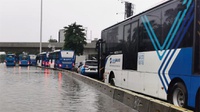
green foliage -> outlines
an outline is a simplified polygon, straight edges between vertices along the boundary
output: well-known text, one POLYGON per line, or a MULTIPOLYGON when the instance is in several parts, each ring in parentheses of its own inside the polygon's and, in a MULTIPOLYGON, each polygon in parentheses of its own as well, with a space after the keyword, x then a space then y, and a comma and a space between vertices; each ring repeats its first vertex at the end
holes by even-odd
POLYGON ((85 31, 82 27, 82 25, 78 25, 75 23, 72 24, 67 27, 63 27, 65 28, 65 37, 63 49, 66 50, 74 50, 76 54, 77 55, 81 55, 83 54, 84 46, 85 45, 87 44, 85 36, 86 34, 83 32, 85 31))
POLYGON ((48 42, 51 43, 57 43, 57 40, 55 39, 49 39, 48 42))
POLYGON ((0 57, 0 63, 4 62, 6 55, 5 54, 1 54, 0 57))

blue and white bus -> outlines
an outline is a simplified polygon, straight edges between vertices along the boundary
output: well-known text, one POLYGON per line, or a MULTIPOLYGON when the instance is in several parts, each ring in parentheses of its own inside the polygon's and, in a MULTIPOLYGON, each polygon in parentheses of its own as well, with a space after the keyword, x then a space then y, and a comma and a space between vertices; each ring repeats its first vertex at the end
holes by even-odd
POLYGON ((105 83, 109 83, 116 86, 124 88, 168 101, 176 106, 185 107, 193 107, 196 111, 200 112, 200 0, 170 0, 159 5, 127 19, 107 28, 102 31, 101 39, 97 42, 99 66, 99 74, 104 76, 105 83))
POLYGON ((37 64, 37 66, 41 66, 40 67, 42 66, 47 67, 49 66, 49 58, 48 57, 49 53, 47 52, 43 52, 39 54, 38 54, 36 58, 37 64))
POLYGON ((6 67, 7 66, 15 66, 16 64, 16 55, 14 54, 7 54, 5 58, 6 67))
POLYGON ((50 68, 59 68, 71 70, 74 66, 75 64, 75 55, 74 51, 70 50, 56 50, 54 51, 49 53, 49 58, 50 68))
POLYGON ((35 67, 36 63, 36 55, 34 54, 29 54, 30 58, 30 65, 34 65, 35 67))
POLYGON ((19 57, 19 66, 29 66, 30 62, 30 56, 26 54, 20 54, 19 57))

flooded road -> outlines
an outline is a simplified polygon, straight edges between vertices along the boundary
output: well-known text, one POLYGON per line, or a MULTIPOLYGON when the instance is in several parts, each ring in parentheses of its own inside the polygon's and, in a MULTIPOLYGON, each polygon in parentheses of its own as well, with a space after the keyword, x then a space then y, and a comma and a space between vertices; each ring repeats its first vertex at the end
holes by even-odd
POLYGON ((82 82, 67 75, 67 73, 62 72, 53 70, 45 69, 37 67, 7 67, 1 63, 0 68, 0 112, 59 112, 136 112, 136 111, 100 92, 94 88, 82 82))

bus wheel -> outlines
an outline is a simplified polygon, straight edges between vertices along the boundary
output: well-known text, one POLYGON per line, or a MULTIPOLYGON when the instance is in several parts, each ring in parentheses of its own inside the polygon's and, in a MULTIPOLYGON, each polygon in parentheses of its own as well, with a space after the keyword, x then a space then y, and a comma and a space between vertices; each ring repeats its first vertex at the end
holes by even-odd
POLYGON ((115 86, 114 78, 111 78, 110 83, 112 86, 115 86))
POLYGON ((177 106, 182 107, 186 107, 187 99, 187 94, 185 86, 181 83, 176 83, 173 87, 171 92, 170 95, 170 103, 171 103, 177 106))
POLYGON ((113 86, 115 86, 114 78, 114 74, 112 73, 110 74, 109 83, 113 86))
POLYGON ((195 108, 195 112, 200 112, 200 89, 199 89, 196 96, 196 101, 195 108))

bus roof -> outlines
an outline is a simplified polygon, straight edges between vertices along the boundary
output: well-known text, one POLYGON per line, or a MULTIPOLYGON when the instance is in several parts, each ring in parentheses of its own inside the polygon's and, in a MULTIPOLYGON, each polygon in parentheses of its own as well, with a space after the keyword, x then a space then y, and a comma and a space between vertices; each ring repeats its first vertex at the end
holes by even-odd
POLYGON ((12 53, 8 54, 5 55, 16 55, 14 54, 10 54, 12 53))
POLYGON ((53 52, 60 52, 61 50, 59 48, 58 50, 54 50, 53 52))
POLYGON ((28 54, 19 54, 19 56, 26 56, 28 54))
POLYGON ((0 52, 0 55, 7 54, 4 52, 0 52))
POLYGON ((40 52, 42 53, 38 53, 41 54, 46 54, 48 52, 40 52))
POLYGON ((60 50, 55 50, 52 52, 56 52, 65 51, 74 51, 72 50, 62 50, 58 49, 60 50))
POLYGON ((34 54, 29 54, 29 56, 37 56, 34 54))

